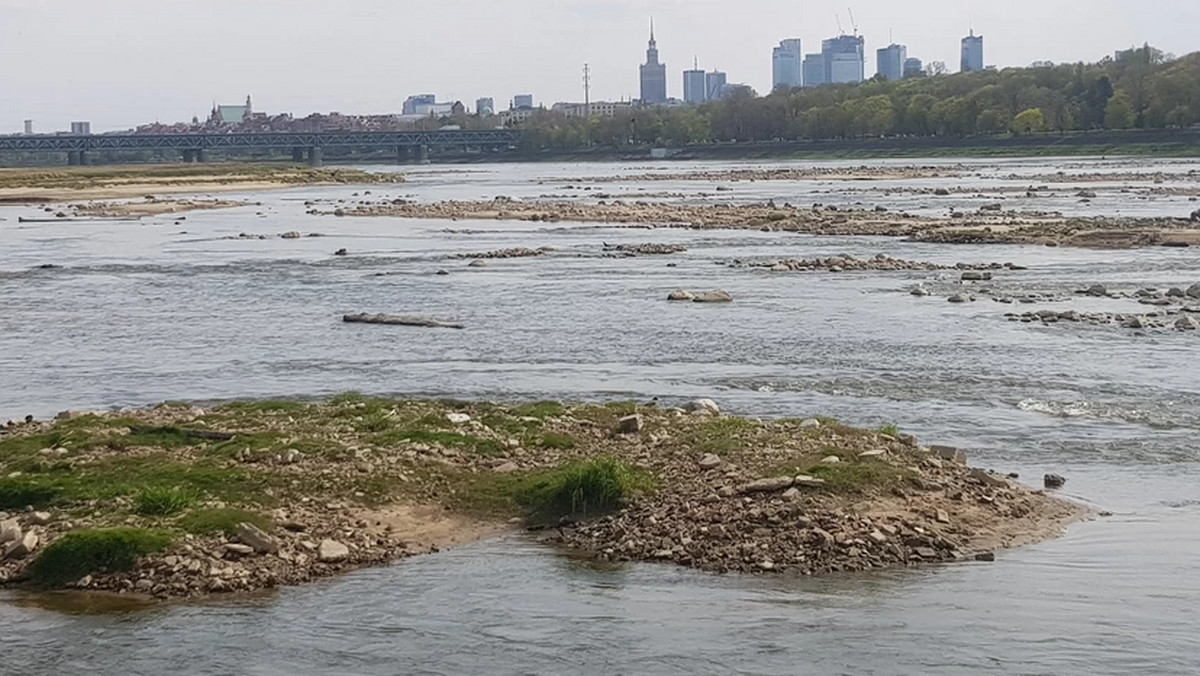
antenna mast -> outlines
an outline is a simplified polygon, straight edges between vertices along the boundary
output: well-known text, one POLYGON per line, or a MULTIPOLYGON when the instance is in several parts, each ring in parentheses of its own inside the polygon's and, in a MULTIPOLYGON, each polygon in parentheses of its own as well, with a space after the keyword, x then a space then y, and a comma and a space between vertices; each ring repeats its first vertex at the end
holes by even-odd
POLYGON ((590 93, 590 85, 591 81, 590 74, 590 64, 586 63, 585 62, 583 72, 583 79, 585 98, 585 113, 589 120, 591 116, 590 93))

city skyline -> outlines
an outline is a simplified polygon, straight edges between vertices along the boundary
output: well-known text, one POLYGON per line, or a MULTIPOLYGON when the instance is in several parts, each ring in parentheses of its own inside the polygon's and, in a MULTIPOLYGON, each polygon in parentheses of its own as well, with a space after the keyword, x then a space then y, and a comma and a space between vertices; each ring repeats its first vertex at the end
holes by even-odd
MULTIPOLYGON (((463 21, 462 10, 434 7, 420 9, 423 30, 405 31, 413 15, 381 0, 362 0, 348 7, 309 2, 211 0, 201 6, 171 6, 148 0, 116 0, 103 6, 71 1, 69 11, 30 0, 13 0, 0 9, 0 58, 14 66, 0 72, 0 88, 9 104, 0 111, 0 133, 20 133, 25 119, 32 119, 38 131, 68 129, 71 121, 90 120, 95 131, 122 129, 150 121, 174 122, 205 116, 213 99, 236 102, 252 91, 258 108, 275 113, 340 112, 350 114, 397 112, 408 95, 436 92, 438 100, 471 102, 490 96, 502 107, 517 93, 534 93, 540 103, 582 100, 581 64, 592 64, 592 100, 636 99, 640 94, 636 68, 644 59, 647 20, 654 15, 661 62, 668 63, 667 96, 682 99, 682 72, 698 57, 701 69, 726 71, 731 82, 745 82, 764 95, 772 82, 771 49, 785 38, 800 38, 808 52, 822 40, 850 30, 844 3, 810 2, 799 13, 791 2, 764 0, 733 18, 711 0, 616 1, 564 0, 551 6, 531 0, 471 8, 471 21, 463 21), (527 22, 531 13, 538 16, 536 31, 527 22)), ((1118 49, 1146 42, 1181 55, 1196 50, 1187 27, 1200 20, 1200 6, 1180 0, 1163 0, 1172 22, 1157 21, 1116 1, 1098 0, 1088 13, 1100 18, 1082 32, 1060 29, 1078 11, 1071 7, 1015 0, 1001 8, 963 7, 950 0, 918 2, 920 11, 872 0, 853 5, 860 35, 866 37, 866 78, 875 73, 874 51, 892 42, 907 45, 909 55, 947 63, 953 71, 960 62, 960 42, 970 29, 987 36, 986 64, 1026 67, 1033 61, 1096 61, 1118 49), (1030 23, 1022 10, 1036 11, 1040 21, 1030 23)))

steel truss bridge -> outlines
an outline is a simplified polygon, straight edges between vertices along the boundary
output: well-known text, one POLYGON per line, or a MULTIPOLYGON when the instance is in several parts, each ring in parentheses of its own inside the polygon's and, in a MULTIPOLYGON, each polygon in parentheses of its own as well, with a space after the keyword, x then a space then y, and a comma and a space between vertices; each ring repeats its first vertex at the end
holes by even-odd
POLYGON ((293 160, 320 165, 324 148, 349 147, 394 149, 401 160, 408 159, 415 153, 417 159, 426 159, 429 147, 438 146, 508 149, 519 141, 521 132, 517 130, 454 130, 385 132, 250 133, 140 134, 0 136, 0 152, 67 152, 69 164, 87 164, 87 153, 97 151, 142 150, 179 150, 185 162, 205 161, 209 150, 264 149, 292 150, 293 160))

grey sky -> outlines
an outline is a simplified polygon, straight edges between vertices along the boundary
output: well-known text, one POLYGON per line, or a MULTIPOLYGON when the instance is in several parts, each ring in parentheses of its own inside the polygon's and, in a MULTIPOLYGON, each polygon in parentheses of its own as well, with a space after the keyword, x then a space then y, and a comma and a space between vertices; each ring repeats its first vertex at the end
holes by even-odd
MULTIPOLYGON (((681 72, 698 56, 702 68, 726 70, 732 82, 747 82, 763 93, 770 87, 770 49, 783 37, 801 37, 806 53, 837 32, 836 13, 848 33, 847 0, 525 0, 444 2, 411 0, 0 0, 0 133, 19 132, 23 118, 33 118, 39 132, 66 128, 71 120, 91 120, 95 131, 125 128, 149 121, 175 122, 205 115, 213 100, 236 104, 252 93, 256 109, 272 112, 397 112, 406 95, 428 92, 472 106, 476 97, 492 96, 501 107, 516 93, 534 93, 539 103, 582 99, 582 65, 592 65, 594 100, 637 96, 637 66, 644 57, 650 15, 655 18, 662 57, 669 65, 669 95, 681 96, 681 72)), ((1045 59, 1057 62, 1099 59, 1114 49, 1147 42, 1180 55, 1199 49, 1200 2, 1193 0, 1011 0, 985 3, 966 0, 858 0, 850 3, 868 48, 867 72, 874 73, 874 50, 888 43, 889 32, 917 58, 943 61, 957 71, 959 41, 971 24, 985 39, 987 63, 1005 66, 1045 59)))

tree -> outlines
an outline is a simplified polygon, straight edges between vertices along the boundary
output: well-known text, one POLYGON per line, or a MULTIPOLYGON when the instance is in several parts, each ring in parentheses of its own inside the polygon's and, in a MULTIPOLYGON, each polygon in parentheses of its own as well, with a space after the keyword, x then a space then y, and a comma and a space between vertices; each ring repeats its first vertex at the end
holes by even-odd
POLYGON ((1045 126, 1045 117, 1042 110, 1038 108, 1031 108, 1023 111, 1016 116, 1012 122, 1012 131, 1017 134, 1027 134, 1044 131, 1045 126))
POLYGON ((1136 119, 1130 96, 1122 90, 1118 90, 1109 101, 1105 109, 1104 126, 1109 129, 1128 129, 1134 126, 1136 119))

